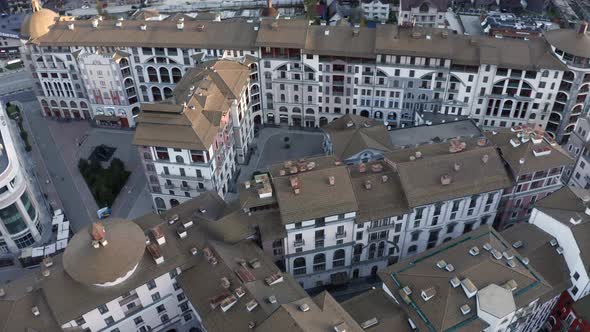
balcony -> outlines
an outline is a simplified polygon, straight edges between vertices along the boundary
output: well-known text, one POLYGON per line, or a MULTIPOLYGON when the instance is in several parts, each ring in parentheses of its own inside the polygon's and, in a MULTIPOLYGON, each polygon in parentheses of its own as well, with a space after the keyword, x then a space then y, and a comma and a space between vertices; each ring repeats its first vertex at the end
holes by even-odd
POLYGON ((305 241, 302 239, 298 239, 300 240, 295 240, 294 245, 293 243, 294 247, 301 247, 305 245, 305 241))
POLYGON ((135 293, 132 295, 130 295, 124 298, 120 301, 119 302, 120 306, 123 307, 130 303, 136 301, 134 300, 138 299, 138 295, 135 293))
POLYGON ((347 233, 345 230, 344 232, 336 233, 335 238, 336 236, 336 240, 337 239, 345 238, 347 234, 347 233))
POLYGON ((124 312, 124 315, 127 317, 131 316, 140 311, 143 310, 143 307, 140 303, 132 308, 124 312))
POLYGON ((165 189, 173 189, 177 187, 176 185, 167 183, 165 184, 164 185, 165 189))
POLYGON ((180 188, 181 191, 189 191, 193 189, 189 186, 188 185, 186 186, 181 185, 180 188))

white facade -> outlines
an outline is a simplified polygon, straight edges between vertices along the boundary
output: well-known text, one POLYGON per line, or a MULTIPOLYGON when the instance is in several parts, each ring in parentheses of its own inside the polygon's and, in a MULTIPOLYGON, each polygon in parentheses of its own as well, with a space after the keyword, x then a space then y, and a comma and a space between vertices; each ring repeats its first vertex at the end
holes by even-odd
POLYGON ((361 7, 363 11, 364 17, 369 20, 384 22, 388 20, 389 16, 390 8, 390 4, 386 2, 384 3, 379 0, 373 0, 369 2, 361 2, 361 7))
POLYGON ((15 148, 15 144, 9 130, 9 119, 3 107, 0 105, 0 116, 2 120, 0 127, 0 165, 2 169, 0 173, 0 235, 0 254, 17 253, 22 249, 41 241, 41 235, 44 225, 40 217, 40 207, 32 190, 25 173, 21 168, 21 164, 15 148))

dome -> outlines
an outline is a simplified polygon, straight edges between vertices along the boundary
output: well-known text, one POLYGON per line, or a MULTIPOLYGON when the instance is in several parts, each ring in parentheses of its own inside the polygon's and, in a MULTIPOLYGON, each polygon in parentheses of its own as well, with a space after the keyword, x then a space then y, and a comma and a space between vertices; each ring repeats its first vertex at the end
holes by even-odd
POLYGON ((21 38, 29 40, 38 38, 46 34, 59 16, 58 14, 51 10, 47 9, 41 7, 37 0, 32 0, 32 13, 27 16, 23 21, 20 32, 21 38))
POLYGON ((137 224, 129 220, 115 218, 111 218, 102 223, 96 223, 80 231, 72 238, 63 255, 63 266, 68 275, 78 282, 88 285, 107 286, 114 285, 123 281, 132 274, 143 256, 145 251, 146 243, 144 232, 137 224), (92 240, 101 239, 102 244, 96 243, 92 240))

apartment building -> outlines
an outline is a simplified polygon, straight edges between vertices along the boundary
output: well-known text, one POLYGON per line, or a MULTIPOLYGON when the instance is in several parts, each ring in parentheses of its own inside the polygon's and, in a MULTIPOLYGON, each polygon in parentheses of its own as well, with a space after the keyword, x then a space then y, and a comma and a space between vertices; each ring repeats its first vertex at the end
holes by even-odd
POLYGON ((215 191, 222 197, 226 194, 237 169, 237 163, 244 162, 254 135, 253 124, 248 94, 250 69, 245 65, 229 60, 212 60, 189 70, 164 102, 147 104, 142 104, 142 110, 137 119, 137 128, 134 138, 134 144, 138 146, 141 159, 144 165, 155 207, 159 211, 167 209, 209 190, 215 191))
POLYGON ((566 170, 564 179, 567 184, 579 188, 590 189, 590 175, 586 166, 588 163, 588 157, 587 142, 590 141, 590 123, 588 117, 585 116, 578 119, 567 143, 563 147, 567 152, 575 161, 573 165, 566 170))
POLYGON ((400 2, 397 20, 398 24, 409 26, 414 25, 426 27, 446 27, 446 14, 449 4, 447 0, 401 0, 400 2))
POLYGON ((545 36, 554 53, 568 68, 563 75, 549 119, 547 126, 548 130, 557 134, 556 138, 560 141, 567 141, 573 130, 577 120, 583 113, 588 111, 589 104, 590 78, 590 61, 588 45, 590 45, 590 32, 588 32, 588 22, 582 22, 577 28, 577 30, 555 30, 546 32, 545 36))
POLYGON ((389 18, 391 7, 390 1, 386 0, 365 0, 360 3, 365 19, 380 22, 386 22, 389 18))
MULTIPOLYGON (((102 50, 107 53, 126 52, 140 102, 159 100, 169 94, 186 69, 206 59, 219 58, 248 59, 253 83, 251 93, 254 122, 309 127, 322 126, 345 114, 356 114, 381 121, 392 127, 415 123, 415 112, 441 113, 445 115, 471 117, 485 128, 508 127, 523 124, 540 125, 559 140, 566 137, 579 109, 587 106, 583 73, 588 50, 584 48, 587 43, 576 43, 579 38, 589 38, 587 32, 568 30, 547 33, 547 38, 524 40, 458 35, 446 30, 411 26, 378 25, 375 29, 359 27, 310 25, 308 21, 291 19, 263 19, 257 22, 249 21, 210 22, 181 17, 176 20, 154 21, 109 21, 105 20, 73 21, 62 18, 55 24, 56 14, 39 9, 27 21, 23 31, 36 31, 25 35, 24 58, 37 81, 36 90, 45 113, 54 117, 89 118, 94 116, 89 109, 89 98, 81 78, 80 68, 72 53, 93 53, 102 50), (573 111, 571 118, 556 114, 573 111)), ((443 17, 437 5, 425 2, 418 5, 418 16, 421 6, 427 19, 432 9, 438 11, 434 18, 443 17)))
MULTIPOLYGON (((334 156, 321 157, 283 163, 269 168, 268 174, 247 182, 240 192, 241 207, 251 213, 268 210, 277 211, 281 224, 272 228, 261 228, 262 245, 265 251, 271 255, 306 288, 373 275, 380 269, 403 258, 419 253, 493 221, 497 213, 502 191, 512 183, 495 148, 485 138, 479 137, 463 141, 458 140, 383 153, 380 160, 348 165, 334 156)), ((333 123, 346 122, 344 118, 333 123)))
POLYGON ((0 126, 0 248, 0 255, 9 254, 18 254, 23 249, 41 242, 44 228, 49 227, 48 221, 41 218, 41 211, 44 207, 40 205, 34 192, 25 170, 23 170, 22 165, 16 150, 14 142, 9 129, 10 121, 2 105, 0 105, 0 116, 3 120, 0 126))
POLYGON ((505 190, 502 196, 500 207, 502 213, 498 215, 495 225, 498 229, 503 229, 513 224, 527 220, 531 214, 535 202, 555 191, 562 187, 563 183, 561 179, 565 169, 573 164, 573 161, 563 149, 542 129, 525 126, 516 126, 510 129, 503 129, 486 133, 487 137, 498 149, 514 182, 514 186, 505 190))
MULTIPOLYGON (((548 316, 568 280, 567 267, 563 261, 563 257, 555 253, 545 256, 541 259, 526 257, 517 252, 518 242, 512 243, 488 226, 485 226, 411 258, 391 266, 379 273, 383 283, 383 288, 401 307, 407 318, 412 330, 446 331, 453 329, 488 331, 538 331, 548 316), (551 277, 545 277, 544 271, 548 271, 551 277)), ((523 229, 521 235, 527 237, 528 231, 523 229)), ((523 246, 530 246, 528 242, 523 246)))

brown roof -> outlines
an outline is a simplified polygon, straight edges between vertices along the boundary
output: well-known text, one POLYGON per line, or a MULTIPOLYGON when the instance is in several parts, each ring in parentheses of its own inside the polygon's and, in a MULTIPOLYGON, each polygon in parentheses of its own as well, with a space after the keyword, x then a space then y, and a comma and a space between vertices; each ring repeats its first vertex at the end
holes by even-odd
POLYGON ((510 280, 514 280, 518 286, 513 294, 516 308, 527 307, 530 302, 554 292, 553 286, 532 266, 523 264, 521 257, 501 235, 486 225, 467 234, 391 266, 379 274, 385 284, 398 300, 414 322, 419 326, 436 331, 444 331, 450 329, 457 329, 461 331, 480 331, 486 328, 486 323, 477 318, 476 296, 468 299, 461 286, 453 289, 449 280, 455 276, 461 280, 468 277, 479 290, 491 284, 502 285, 510 280), (513 256, 514 267, 509 267, 505 258, 498 260, 482 247, 487 242, 495 249, 513 256), (410 307, 400 298, 399 291, 406 286, 411 289, 410 299, 414 305, 410 307), (426 302, 420 295, 420 291, 431 287, 435 289, 436 295, 426 302), (437 267, 437 262, 441 260, 454 266, 453 273, 437 267), (466 315, 461 314, 460 307, 467 303, 472 311, 466 315), (469 255, 469 249, 476 245, 481 253, 475 256, 469 255))
POLYGON ((399 176, 387 163, 380 161, 367 164, 365 173, 359 172, 358 166, 350 166, 349 169, 358 205, 358 210, 356 222, 361 223, 368 221, 381 219, 386 217, 403 215, 411 211, 406 200, 399 176), (376 164, 381 165, 384 170, 377 172, 372 171, 371 167, 376 164), (370 184, 370 189, 367 189, 367 180, 370 184))
POLYGON ((567 53, 580 57, 589 58, 590 50, 590 32, 582 33, 578 33, 577 31, 570 29, 558 29, 554 30, 546 31, 544 35, 548 42, 553 46, 567 53))
POLYGON ((301 172, 291 175, 287 171, 287 175, 273 175, 272 179, 283 223, 286 224, 310 220, 317 218, 357 211, 358 207, 353 188, 347 168, 343 165, 334 165, 332 157, 322 157, 305 160, 305 164, 312 162, 316 164, 317 169, 301 172), (300 184, 300 194, 295 194, 291 184, 291 178, 297 178, 300 184), (329 184, 329 176, 334 176, 335 182, 334 186, 329 184))
POLYGON ((16 299, 6 300, 7 299, 0 300, 0 331, 5 332, 23 332, 34 331, 53 332, 62 331, 61 327, 55 320, 40 290, 35 290, 16 299), (37 307, 39 314, 38 316, 33 315, 32 310, 33 307, 37 307))
POLYGON ((410 207, 414 207, 492 191, 510 187, 512 183, 495 148, 491 147, 482 148, 454 153, 449 153, 434 157, 426 155, 413 161, 409 161, 397 164, 397 168, 404 192, 410 207), (450 175, 451 183, 447 185, 442 185, 441 180, 442 175, 450 175), (454 171, 455 163, 461 167, 459 171, 454 171), (488 155, 487 162, 483 162, 484 155, 488 155))
POLYGON ((550 246, 550 242, 553 237, 536 226, 528 223, 519 223, 501 232, 504 239, 513 244, 521 240, 522 245, 516 249, 521 256, 529 259, 530 263, 555 289, 556 295, 571 286, 570 273, 566 262, 563 255, 558 254, 554 247, 550 246))
POLYGON ((77 233, 70 241, 63 255, 63 266, 71 278, 85 285, 94 285, 112 282, 125 276, 137 266, 144 254, 146 245, 144 232, 138 225, 131 221, 122 219, 111 218, 101 222, 106 232, 105 238, 109 243, 105 246, 100 245, 98 249, 92 246, 92 237, 90 233, 91 226, 77 233))
POLYGON ((543 198, 535 203, 535 208, 548 215, 570 228, 578 246, 582 260, 587 269, 590 269, 590 216, 585 213, 590 199, 590 192, 587 190, 565 186, 560 189, 543 198), (574 224, 570 221, 572 218, 581 220, 579 224, 574 224))
POLYGON ((169 100, 162 103, 148 104, 141 104, 142 111, 137 120, 138 124, 134 138, 135 145, 159 146, 200 150, 208 150, 221 129, 228 120, 230 107, 233 101, 237 99, 248 81, 249 71, 247 67, 236 62, 225 60, 218 60, 205 63, 197 68, 191 68, 178 84, 174 91, 174 100, 169 100))
POLYGON ((359 332, 364 331, 358 324, 329 293, 323 292, 312 299, 308 298, 304 298, 287 304, 283 304, 277 311, 256 329, 260 332, 274 332, 278 331, 289 332, 315 332, 334 331, 338 325, 342 330, 354 332, 359 332), (299 307, 305 303, 310 309, 304 312, 299 307))
POLYGON ((382 123, 372 119, 350 114, 346 114, 332 122, 322 127, 322 128, 330 137, 335 156, 340 159, 344 160, 366 149, 374 149, 384 151, 389 151, 393 149, 387 129, 382 123))
POLYGON ((91 20, 74 21, 74 30, 68 29, 67 22, 61 22, 54 25, 47 34, 33 41, 42 46, 110 46, 133 47, 168 47, 191 48, 210 48, 248 50, 254 49, 257 32, 253 29, 258 24, 242 21, 228 21, 221 22, 202 20, 184 21, 184 29, 178 30, 176 21, 150 21, 128 20, 122 21, 122 27, 114 26, 117 21, 109 20, 100 21, 97 28, 93 28, 91 20), (140 29, 141 25, 146 25, 146 31, 140 29))
POLYGON ((332 26, 328 27, 324 26, 312 25, 308 27, 305 48, 305 53, 324 55, 334 55, 359 58, 375 58, 375 29, 363 28, 357 28, 355 33, 348 25, 344 26, 332 26))
POLYGON ((49 31, 51 26, 55 24, 59 17, 59 15, 53 11, 49 9, 37 7, 34 7, 32 13, 26 16, 22 23, 21 27, 20 34, 24 39, 34 40, 44 35, 49 31))
POLYGON ((256 39, 255 46, 264 47, 272 47, 289 48, 302 49, 305 47, 309 22, 304 20, 294 20, 280 19, 276 20, 268 19, 263 19, 260 24, 259 30, 256 39))
POLYGON ((543 139, 540 143, 534 144, 531 139, 524 143, 511 129, 499 129, 492 132, 486 132, 485 134, 492 143, 497 146, 503 159, 509 166, 513 175, 517 177, 521 175, 527 174, 558 167, 570 165, 574 162, 571 158, 562 148, 557 145, 552 145, 543 139), (550 155, 534 156, 534 149, 544 148, 546 147, 551 149, 550 155), (511 139, 515 139, 520 145, 514 147, 511 142, 511 139))
POLYGON ((406 320, 406 316, 405 311, 401 308, 399 304, 395 303, 392 298, 381 289, 373 289, 356 296, 342 303, 342 307, 352 316, 359 325, 376 317, 378 324, 364 330, 370 332, 389 332, 393 331, 400 332, 410 332, 411 328, 406 320))
POLYGON ((270 258, 263 254, 262 250, 254 243, 249 241, 244 241, 232 246, 218 242, 209 242, 208 247, 218 261, 214 268, 203 255, 199 255, 193 267, 179 275, 178 280, 188 298, 199 314, 208 331, 247 331, 251 330, 248 325, 251 321, 259 325, 284 303, 288 303, 306 297, 306 293, 289 274, 283 274, 284 281, 272 286, 266 285, 265 278, 279 271, 270 258), (229 291, 234 292, 239 286, 245 291, 245 295, 238 299, 237 303, 225 313, 219 308, 211 309, 210 300, 228 291, 222 287, 221 282, 222 277, 228 278, 230 285, 229 291), (246 269, 254 277, 252 281, 241 280, 236 271, 241 268, 246 269), (257 308, 250 312, 246 309, 246 304, 254 299, 258 304, 257 308), (254 269, 248 262, 256 258, 261 266, 254 269), (274 295, 278 302, 274 304, 269 302, 268 298, 274 295), (237 259, 243 259, 246 264, 243 268, 237 259))

